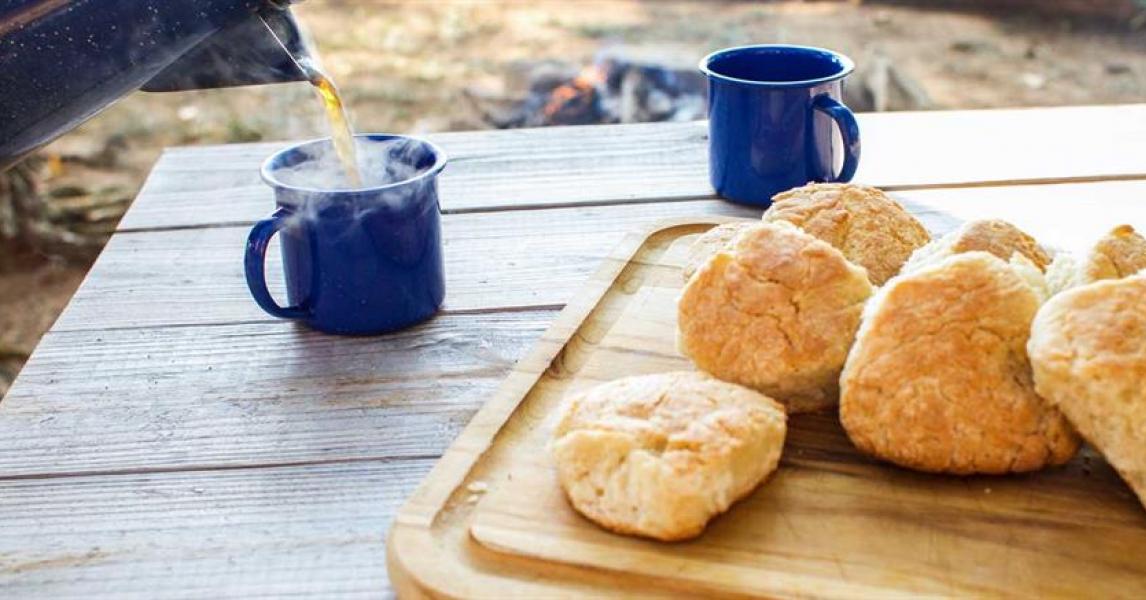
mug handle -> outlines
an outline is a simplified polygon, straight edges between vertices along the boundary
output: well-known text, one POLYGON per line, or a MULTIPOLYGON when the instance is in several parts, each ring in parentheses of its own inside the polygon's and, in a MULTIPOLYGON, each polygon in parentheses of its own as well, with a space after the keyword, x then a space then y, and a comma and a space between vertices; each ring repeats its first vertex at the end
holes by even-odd
POLYGON ((861 151, 859 127, 854 115, 847 107, 827 94, 819 94, 813 101, 813 109, 823 112, 837 124, 842 138, 844 149, 844 161, 839 174, 831 174, 826 178, 826 182, 847 182, 852 179, 857 169, 861 151))
POLYGON ((266 312, 276 317, 288 319, 301 319, 309 316, 309 311, 303 306, 280 307, 274 300, 267 287, 265 277, 265 255, 267 247, 272 237, 287 225, 286 212, 281 209, 275 211, 271 216, 256 223, 250 232, 246 246, 244 264, 247 285, 256 303, 266 312))

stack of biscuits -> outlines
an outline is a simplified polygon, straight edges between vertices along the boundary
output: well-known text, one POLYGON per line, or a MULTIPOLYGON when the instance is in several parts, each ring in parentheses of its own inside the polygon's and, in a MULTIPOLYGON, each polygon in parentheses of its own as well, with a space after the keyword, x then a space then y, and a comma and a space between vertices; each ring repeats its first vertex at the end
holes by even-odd
POLYGON ((789 414, 837 409, 843 428, 858 450, 908 469, 959 475, 1027 472, 1070 461, 1084 438, 1097 448, 1146 502, 1146 392, 1138 383, 1146 379, 1146 273, 1146 240, 1127 225, 1118 226, 1082 255, 1059 253, 1053 258, 1036 240, 1013 225, 999 220, 971 221, 937 240, 901 205, 876 188, 847 184, 812 184, 778 195, 760 222, 735 222, 712 228, 693 245, 683 270, 686 283, 678 302, 678 344, 699 370, 628 378, 602 385, 567 402, 551 444, 560 482, 575 509, 607 529, 666 541, 698 536, 708 521, 760 484, 777 467, 789 414))

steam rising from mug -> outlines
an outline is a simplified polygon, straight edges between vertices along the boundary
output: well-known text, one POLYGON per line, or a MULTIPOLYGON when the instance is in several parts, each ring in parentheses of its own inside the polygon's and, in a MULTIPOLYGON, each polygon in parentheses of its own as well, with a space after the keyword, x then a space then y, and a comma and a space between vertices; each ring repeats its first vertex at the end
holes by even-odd
POLYGON ((328 141, 305 146, 300 150, 306 157, 300 162, 276 171, 276 176, 283 184, 313 190, 344 190, 385 186, 411 179, 426 171, 430 166, 418 166, 419 158, 425 152, 418 143, 410 139, 372 140, 359 137, 355 141, 358 171, 361 177, 361 185, 355 185, 349 179, 332 144, 328 141))
POLYGON ((271 216, 255 224, 249 237, 244 262, 248 286, 258 305, 274 316, 299 320, 321 331, 344 334, 369 334, 399 329, 430 317, 441 304, 445 293, 437 178, 447 162, 444 153, 428 141, 387 134, 369 134, 356 137, 363 186, 351 185, 329 139, 312 141, 282 150, 263 163, 262 177, 274 189, 277 208, 271 216), (279 306, 266 288, 263 263, 267 243, 277 234, 281 242, 288 306, 279 306))

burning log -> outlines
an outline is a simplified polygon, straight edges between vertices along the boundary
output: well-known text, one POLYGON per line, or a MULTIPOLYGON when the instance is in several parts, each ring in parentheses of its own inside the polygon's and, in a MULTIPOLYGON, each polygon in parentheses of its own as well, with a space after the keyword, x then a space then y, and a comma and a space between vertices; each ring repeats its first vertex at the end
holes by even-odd
MULTIPOLYGON (((578 72, 567 65, 557 65, 551 62, 536 63, 534 71, 517 75, 519 92, 498 94, 467 88, 466 95, 486 123, 498 128, 694 120, 705 118, 708 83, 696 69, 675 69, 652 63, 635 61, 615 56, 601 59, 578 72)), ((876 51, 860 62, 862 68, 845 84, 845 102, 856 111, 920 110, 933 108, 934 104, 924 88, 883 53, 876 51)))
POLYGON ((487 123, 499 128, 639 122, 701 119, 705 116, 706 84, 702 75, 694 69, 674 69, 655 64, 632 61, 616 56, 601 59, 579 71, 550 63, 539 63, 534 72, 524 77, 524 92, 496 95, 469 88, 465 94, 487 123))
POLYGON ((600 65, 593 65, 585 69, 570 82, 559 86, 549 95, 542 110, 545 125, 578 125, 598 123, 602 122, 603 115, 600 97, 600 86, 605 80, 606 73, 600 65))

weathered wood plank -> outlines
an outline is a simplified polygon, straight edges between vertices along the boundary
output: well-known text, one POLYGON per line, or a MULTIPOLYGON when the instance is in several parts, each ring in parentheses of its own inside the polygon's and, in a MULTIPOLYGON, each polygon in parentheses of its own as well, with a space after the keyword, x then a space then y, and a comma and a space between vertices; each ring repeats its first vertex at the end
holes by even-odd
MULTIPOLYGON (((757 217, 760 211, 719 201, 697 201, 676 203, 554 209, 498 213, 445 215, 444 220, 445 258, 447 266, 446 311, 471 311, 510 307, 561 305, 568 300, 609 251, 629 232, 663 218, 702 214, 757 217)), ((55 325, 54 331, 86 329, 272 320, 251 301, 244 279, 241 258, 248 227, 232 227, 117 234, 55 325)), ((267 274, 281 281, 281 269, 277 264, 277 245, 273 245, 267 274)))
MULTIPOLYGON (((1146 165, 1138 158, 1146 154, 1146 105, 866 114, 860 115, 865 150, 857 180, 885 187, 908 188, 1012 182, 1086 180, 1101 178, 1146 177, 1146 165)), ((594 204, 712 197, 706 174, 706 124, 690 122, 434 134, 428 137, 440 143, 453 159, 442 178, 442 204, 447 211, 485 210, 506 207, 594 204)), ((272 207, 271 193, 258 179, 260 161, 286 143, 176 148, 165 153, 119 227, 123 230, 247 223, 263 217, 272 207)))
POLYGON ((0 594, 7 598, 242 598, 308 595, 319 597, 384 597, 390 592, 385 565, 385 536, 398 506, 434 461, 423 459, 311 466, 0 481, 0 594))
POLYGON ((1146 180, 1068 184, 988 187, 960 189, 950 188, 893 193, 909 210, 921 215, 926 225, 933 231, 946 231, 967 220, 992 218, 1007 220, 1036 237, 1041 243, 1054 249, 1081 250, 1088 248, 1099 237, 1117 224, 1126 223, 1133 225, 1140 231, 1146 231, 1146 180))
POLYGON ((442 316, 420 326, 386 336, 351 338, 322 335, 285 322, 52 333, 47 334, 0 407, 0 477, 292 463, 351 459, 434 456, 440 453, 557 313, 553 310, 442 316))
MULTIPOLYGON (((420 328, 381 338, 336 338, 312 333, 287 323, 266 320, 246 297, 239 269, 243 228, 118 235, 71 311, 47 337, 0 410, 0 587, 6 596, 191 596, 380 595, 386 588, 381 537, 397 502, 437 455, 553 318, 554 310, 445 315, 420 328), (262 468, 160 473, 152 471, 251 466, 262 468), (413 457, 394 463, 369 462, 378 457, 413 457), (335 465, 280 466, 315 462, 352 461, 335 465)), ((518 211, 490 221, 489 215, 453 215, 447 221, 452 264, 450 310, 467 311, 562 303, 612 244, 607 242, 657 211, 734 209, 725 203, 680 201, 708 193, 703 172, 703 134, 690 125, 633 126, 650 130, 628 141, 594 128, 499 133, 495 145, 480 133, 441 136, 457 159, 443 185, 450 211, 483 210, 519 203, 533 207, 671 198, 679 203, 629 207, 518 211)), ((896 115, 898 164, 879 145, 881 115, 865 117, 865 180, 904 188, 946 181, 935 173, 1043 179, 1139 176, 1146 108, 1125 107, 1034 112, 993 110, 986 120, 896 115), (1033 129, 1024 140, 1014 132, 1033 129)), ((981 214, 1010 218, 1055 245, 1070 245, 1114 221, 1134 221, 1142 187, 1121 183, 1090 186, 1036 186, 1016 199, 1009 191, 969 189, 910 193, 904 197, 937 230, 981 214)), ((269 209, 269 194, 252 176, 265 150, 228 146, 211 160, 197 149, 174 151, 162 162, 174 175, 150 180, 125 228, 186 227, 249 222, 269 209)))
MULTIPOLYGON (((225 322, 212 326, 126 328, 113 330, 59 331, 49 334, 3 405, 4 419, 0 419, 0 475, 234 464, 372 456, 422 456, 439 451, 554 315, 554 311, 445 315, 426 326, 379 339, 327 337, 281 321, 225 322)), ((591 269, 611 244, 597 247, 594 228, 617 231, 639 221, 639 206, 551 211, 526 211, 501 217, 466 215, 475 225, 459 228, 455 241, 494 264, 523 261, 487 281, 472 279, 475 291, 488 283, 490 307, 503 306, 502 286, 563 303, 582 276, 577 269, 591 269), (581 258, 583 265, 552 278, 553 262, 581 258), (530 230, 536 237, 515 238, 518 230, 530 230), (614 215, 626 215, 613 226, 604 223, 614 215)), ((1146 182, 918 191, 900 195, 937 232, 978 215, 1010 218, 1049 244, 1067 247, 1088 241, 1118 221, 1143 225, 1142 195, 1146 182)), ((191 286, 195 300, 211 307, 220 296, 234 299, 227 313, 202 312, 196 318, 241 320, 252 309, 237 270, 237 258, 208 243, 153 256, 145 249, 137 253, 143 263, 128 263, 108 275, 94 274, 90 284, 127 280, 125 290, 147 290, 147 296, 109 288, 81 321, 129 326, 133 313, 150 314, 154 322, 191 286), (228 277, 192 268, 203 256, 227 256, 220 264, 235 268, 228 277), (152 271, 168 275, 131 278, 152 271)), ((215 231, 122 234, 116 238, 211 236, 215 231)), ((466 270, 481 275, 483 262, 474 262, 466 270)))
MULTIPOLYGON (((446 311, 469 311, 532 306, 558 306, 567 302, 624 234, 662 218, 713 214, 754 217, 760 212, 718 200, 450 215, 444 217, 448 286, 446 311)), ((240 259, 247 228, 236 227, 117 234, 55 326, 56 331, 124 327, 199 324, 270 320, 248 297, 240 259)), ((1146 181, 920 190, 895 193, 936 233, 944 233, 967 218, 1004 217, 1037 234, 1044 242, 1061 247, 1080 246, 1121 220, 1146 228, 1146 216, 1140 212, 1140 198, 1146 198, 1146 181)), ((268 272, 278 276, 279 268, 272 266, 268 272)))

